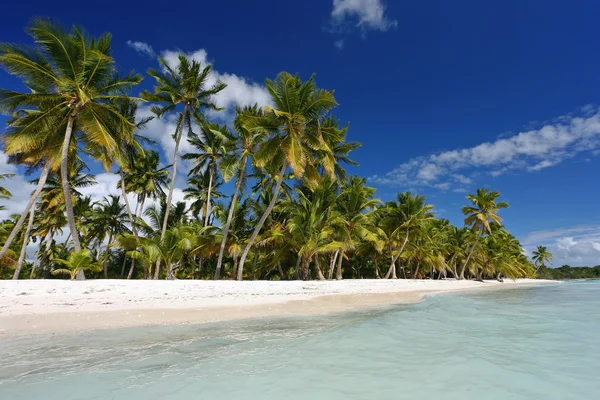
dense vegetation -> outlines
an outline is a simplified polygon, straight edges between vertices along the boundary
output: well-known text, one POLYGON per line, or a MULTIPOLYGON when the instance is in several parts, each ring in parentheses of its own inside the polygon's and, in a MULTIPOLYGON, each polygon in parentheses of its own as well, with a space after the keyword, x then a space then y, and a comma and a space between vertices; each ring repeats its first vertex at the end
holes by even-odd
POLYGON ((568 265, 565 265, 559 268, 539 268, 537 275, 540 279, 567 280, 576 279, 600 279, 600 266, 590 267, 572 267, 568 265))
MULTIPOLYGON (((313 75, 308 80, 283 72, 265 82, 272 104, 235 108, 235 119, 229 126, 216 124, 208 117, 219 111, 214 99, 226 87, 222 82, 211 83, 211 68, 180 56, 176 66, 159 59, 160 68, 147 71, 155 89, 130 97, 143 76, 135 73, 120 74, 111 55, 109 34, 95 39, 77 27, 69 30, 37 18, 28 29, 35 45, 0 44, 0 64, 5 71, 20 78, 28 91, 0 90, 0 110, 11 116, 2 135, 3 149, 10 161, 36 174, 35 189, 22 213, 2 222, 0 229, 0 275, 5 278, 48 278, 58 276, 71 278, 222 279, 442 278, 473 279, 534 276, 536 267, 523 253, 521 244, 502 224, 498 212, 507 206, 496 191, 480 189, 466 197, 464 228, 435 217, 434 209, 423 196, 406 192, 383 204, 363 177, 346 175, 345 166, 355 164, 350 154, 360 144, 346 141, 347 128, 331 114, 337 104, 333 91, 318 88, 313 75), (155 118, 172 118, 176 123, 175 132, 163 132, 174 139, 173 164, 165 166, 152 142, 142 137, 145 121, 136 114, 138 104, 150 104, 155 118), (91 163, 99 163, 106 171, 118 173, 121 196, 108 196, 98 203, 81 194, 81 189, 96 183, 88 168, 91 163), (172 203, 179 158, 193 162, 184 192, 189 203, 172 203), (33 242, 37 247, 34 262, 26 261, 25 247, 33 242), (187 140, 196 151, 181 155, 181 141, 187 140), (233 193, 223 193, 220 188, 227 181, 233 181, 233 193), (64 231, 69 233, 66 240, 55 240, 64 231), (136 194, 132 205, 125 194, 136 194)), ((535 259, 544 272, 548 254, 535 259)), ((9 196, 6 190, 0 190, 0 196, 9 196)))

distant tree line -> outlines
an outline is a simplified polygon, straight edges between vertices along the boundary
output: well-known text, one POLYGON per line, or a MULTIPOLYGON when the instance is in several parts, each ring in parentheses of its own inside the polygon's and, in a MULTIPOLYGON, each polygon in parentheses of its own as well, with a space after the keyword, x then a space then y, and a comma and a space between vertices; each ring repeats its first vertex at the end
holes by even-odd
POLYGON ((541 279, 568 280, 573 279, 600 279, 600 265, 592 267, 572 267, 568 265, 564 265, 559 268, 553 268, 543 267, 538 270, 537 277, 541 279))

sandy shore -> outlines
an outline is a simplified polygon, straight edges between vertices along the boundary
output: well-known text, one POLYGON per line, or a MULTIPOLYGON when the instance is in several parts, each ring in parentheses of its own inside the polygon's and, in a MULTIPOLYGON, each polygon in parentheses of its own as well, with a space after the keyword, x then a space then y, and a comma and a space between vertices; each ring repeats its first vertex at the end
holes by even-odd
POLYGON ((47 333, 65 331, 153 325, 216 322, 244 318, 285 315, 307 315, 349 310, 364 307, 392 304, 417 302, 427 293, 442 293, 456 291, 490 289, 505 289, 553 282, 549 281, 520 279, 516 281, 496 282, 409 280, 362 280, 291 282, 261 281, 233 282, 229 281, 136 281, 114 280, 83 281, 45 280, 0 281, 0 336, 16 334, 47 333))

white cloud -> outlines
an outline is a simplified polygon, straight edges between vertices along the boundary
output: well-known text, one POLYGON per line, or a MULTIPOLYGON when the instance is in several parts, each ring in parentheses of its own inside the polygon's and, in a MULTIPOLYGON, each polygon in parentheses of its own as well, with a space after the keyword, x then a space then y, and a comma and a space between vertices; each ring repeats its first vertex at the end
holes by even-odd
POLYGON ((512 170, 538 171, 558 164, 567 159, 575 157, 585 152, 592 155, 600 149, 600 111, 596 108, 595 113, 589 113, 589 106, 586 106, 587 114, 579 117, 562 116, 539 129, 525 131, 509 137, 505 137, 471 147, 452 150, 414 158, 385 174, 370 177, 376 183, 401 186, 413 185, 432 186, 444 182, 466 185, 471 183, 472 178, 460 173, 474 169, 492 176, 498 176, 512 170))
MULTIPOLYGON (((221 72, 214 68, 208 80, 209 86, 215 83, 219 80, 228 85, 225 89, 215 96, 214 100, 218 106, 226 109, 218 113, 214 113, 215 118, 220 116, 224 120, 224 115, 231 115, 233 107, 237 105, 243 106, 257 104, 260 106, 268 105, 272 105, 270 96, 264 86, 232 73, 221 72)), ((179 54, 183 54, 188 60, 195 60, 205 66, 213 63, 209 60, 207 51, 203 49, 187 53, 175 50, 167 50, 162 52, 161 55, 169 65, 174 66, 178 64, 178 58, 179 54)))
POLYGON ((381 0, 333 0, 333 9, 331 15, 334 24, 339 25, 344 23, 351 19, 357 19, 356 26, 363 30, 375 30, 384 31, 397 26, 397 21, 386 17, 385 12, 386 8, 381 0))
POLYGON ((343 49, 344 45, 344 40, 338 40, 334 42, 334 46, 338 49, 343 49))
POLYGON ((140 54, 145 55, 153 59, 156 55, 152 47, 148 44, 144 42, 127 40, 126 44, 140 54))
POLYGON ((5 210, 0 211, 0 220, 8 218, 13 214, 20 214, 29 200, 32 192, 36 187, 28 182, 33 177, 26 177, 18 173, 16 166, 8 163, 8 157, 2 152, 0 152, 0 174, 16 174, 12 177, 0 181, 0 185, 9 191, 13 196, 9 199, 0 200, 0 205, 4 206, 5 210))
POLYGON ((600 225, 588 225, 567 228, 532 232, 526 236, 521 241, 530 256, 538 244, 546 246, 553 255, 552 265, 558 267, 566 264, 573 266, 594 266, 600 264, 600 225))

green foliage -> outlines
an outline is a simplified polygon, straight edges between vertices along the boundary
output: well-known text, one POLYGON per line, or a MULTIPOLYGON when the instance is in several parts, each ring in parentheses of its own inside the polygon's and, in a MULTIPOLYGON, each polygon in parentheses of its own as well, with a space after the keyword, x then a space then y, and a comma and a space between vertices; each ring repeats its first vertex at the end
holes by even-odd
POLYGON ((582 279, 600 279, 600 265, 593 267, 572 267, 568 265, 564 265, 564 266, 557 268, 540 267, 537 273, 537 277, 541 279, 565 280, 582 279))

